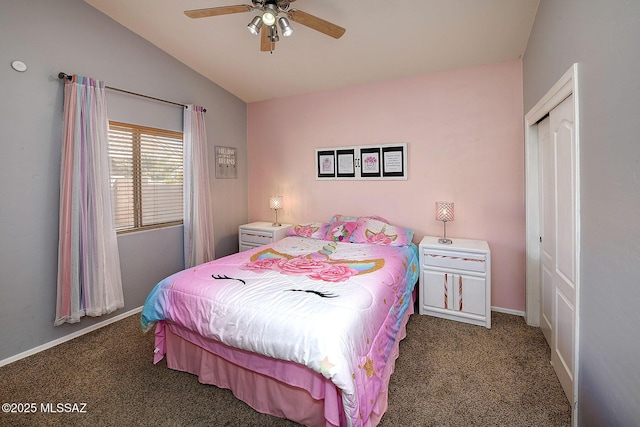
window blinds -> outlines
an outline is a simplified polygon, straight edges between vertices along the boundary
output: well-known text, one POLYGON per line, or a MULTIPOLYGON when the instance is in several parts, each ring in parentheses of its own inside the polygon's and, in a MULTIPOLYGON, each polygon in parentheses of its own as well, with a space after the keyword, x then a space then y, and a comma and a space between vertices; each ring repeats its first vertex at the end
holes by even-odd
POLYGON ((110 121, 109 137, 110 178, 116 231, 120 232, 178 224, 183 222, 183 133, 110 121))

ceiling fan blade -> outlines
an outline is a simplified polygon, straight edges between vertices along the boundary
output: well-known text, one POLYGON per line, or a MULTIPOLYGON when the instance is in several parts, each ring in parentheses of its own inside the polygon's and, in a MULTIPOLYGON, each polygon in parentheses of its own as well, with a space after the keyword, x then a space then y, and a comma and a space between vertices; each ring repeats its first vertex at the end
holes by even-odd
POLYGON ((294 9, 288 12, 289 18, 294 21, 317 31, 321 32, 338 40, 346 31, 344 28, 310 14, 299 10, 294 9))
POLYGON ((260 46, 261 51, 267 51, 267 52, 271 51, 271 52, 275 50, 275 42, 271 42, 269 39, 269 27, 264 26, 261 30, 261 48, 260 46))
POLYGON ((253 6, 245 5, 235 5, 233 6, 227 6, 210 8, 191 10, 184 11, 185 15, 191 18, 199 18, 222 15, 228 14, 239 13, 247 12, 253 9, 253 6))

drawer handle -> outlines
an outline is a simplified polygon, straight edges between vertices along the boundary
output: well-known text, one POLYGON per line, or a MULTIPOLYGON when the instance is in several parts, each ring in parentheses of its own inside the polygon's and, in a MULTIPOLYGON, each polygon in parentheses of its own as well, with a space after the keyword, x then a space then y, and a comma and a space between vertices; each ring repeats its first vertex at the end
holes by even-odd
POLYGON ((245 233, 247 232, 243 233, 248 236, 259 237, 269 237, 269 236, 261 234, 249 233, 245 233))
POLYGON ((448 275, 446 272, 444 275, 444 296, 444 309, 448 309, 448 275))
POLYGON ((448 259, 457 260, 467 261, 478 262, 482 263, 486 261, 484 259, 480 259, 461 257, 456 257, 440 255, 430 254, 425 254, 429 257, 436 258, 448 259))

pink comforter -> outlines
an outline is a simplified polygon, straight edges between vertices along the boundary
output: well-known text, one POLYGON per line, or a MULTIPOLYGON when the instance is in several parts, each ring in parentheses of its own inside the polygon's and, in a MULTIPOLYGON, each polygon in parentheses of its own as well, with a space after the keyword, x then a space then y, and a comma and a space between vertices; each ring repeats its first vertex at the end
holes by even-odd
POLYGON ((380 373, 384 370, 404 315, 411 301, 410 296, 419 274, 416 245, 394 246, 331 242, 299 237, 287 237, 279 242, 219 259, 175 274, 162 281, 153 289, 144 305, 141 321, 144 330, 149 330, 156 321, 165 320, 228 345, 279 359, 293 361, 306 366, 328 378, 341 389, 346 418, 351 426, 365 425, 382 384, 380 373))

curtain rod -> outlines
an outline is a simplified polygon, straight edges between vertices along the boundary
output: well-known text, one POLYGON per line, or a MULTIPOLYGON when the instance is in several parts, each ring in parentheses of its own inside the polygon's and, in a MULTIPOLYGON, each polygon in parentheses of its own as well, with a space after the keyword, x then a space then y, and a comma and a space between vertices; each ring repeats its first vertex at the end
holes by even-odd
MULTIPOLYGON (((162 99, 141 94, 121 89, 108 86, 105 86, 106 89, 108 89, 128 94, 136 96, 154 100, 166 103, 171 104, 185 108, 188 106, 183 104, 182 104, 162 99)), ((72 75, 67 74, 63 72, 59 72, 58 77, 59 79, 63 79, 72 80, 72 75)), ((206 108, 202 110, 206 113, 206 108)))

